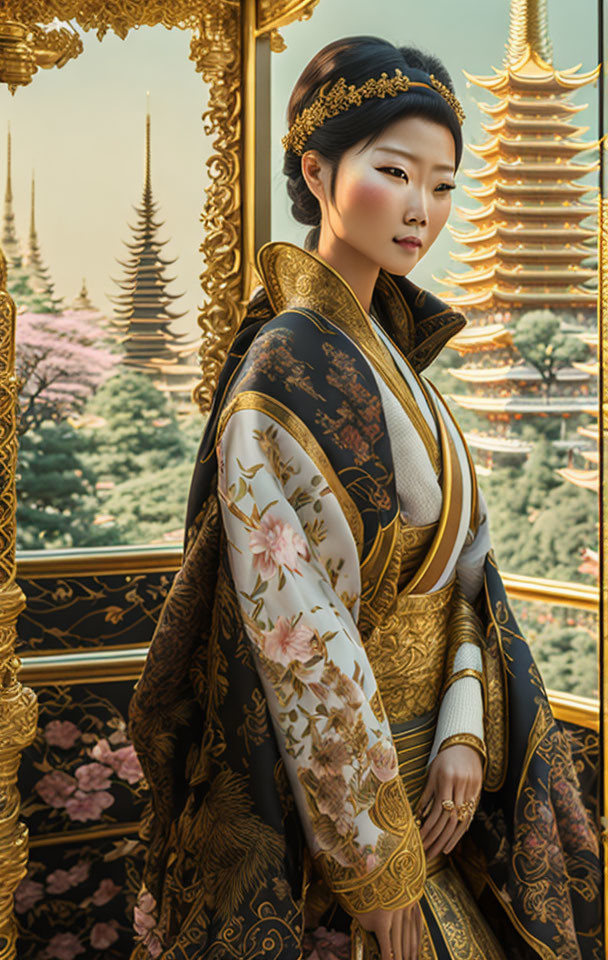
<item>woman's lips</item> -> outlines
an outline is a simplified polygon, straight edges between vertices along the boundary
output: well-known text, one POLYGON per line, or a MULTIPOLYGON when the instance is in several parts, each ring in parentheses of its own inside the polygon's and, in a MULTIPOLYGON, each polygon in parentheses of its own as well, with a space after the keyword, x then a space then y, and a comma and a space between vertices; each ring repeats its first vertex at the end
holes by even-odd
POLYGON ((405 249, 411 250, 415 250, 421 247, 422 243, 420 239, 414 237, 410 237, 399 240, 395 240, 396 243, 401 246, 405 249))

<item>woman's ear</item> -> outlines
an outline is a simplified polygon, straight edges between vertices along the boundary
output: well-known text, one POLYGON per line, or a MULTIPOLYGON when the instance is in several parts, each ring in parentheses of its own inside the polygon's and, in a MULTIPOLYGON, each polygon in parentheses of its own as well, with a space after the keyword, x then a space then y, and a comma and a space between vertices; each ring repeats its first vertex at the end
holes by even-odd
POLYGON ((302 175, 311 193, 315 196, 322 208, 326 205, 326 193, 328 178, 328 164, 320 155, 316 150, 308 150, 303 155, 301 159, 301 165, 302 175))

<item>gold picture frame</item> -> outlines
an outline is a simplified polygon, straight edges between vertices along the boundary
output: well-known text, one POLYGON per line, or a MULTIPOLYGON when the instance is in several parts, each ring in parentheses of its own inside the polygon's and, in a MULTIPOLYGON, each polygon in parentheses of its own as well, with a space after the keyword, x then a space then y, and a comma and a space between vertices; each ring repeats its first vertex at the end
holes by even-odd
MULTIPOLYGON (((36 82, 37 67, 59 66, 82 52, 68 27, 44 31, 56 19, 103 37, 110 30, 123 39, 134 27, 159 25, 192 31, 190 58, 209 89, 209 104, 202 120, 214 146, 207 163, 210 176, 201 216, 203 269, 199 278, 206 301, 198 317, 201 333, 200 356, 206 371, 196 390, 196 401, 206 411, 229 343, 243 315, 254 280, 253 267, 255 251, 269 235, 269 178, 263 146, 268 137, 269 57, 285 47, 279 30, 293 21, 310 17, 321 0, 50 0, 5 0, 0 17, 0 82, 36 82)), ((36 695, 19 677, 35 686, 59 667, 54 662, 22 665, 15 653, 16 621, 25 599, 17 584, 15 549, 16 391, 14 364, 15 306, 6 290, 6 265, 0 250, 0 611, 0 795, 5 799, 0 808, 0 960, 12 960, 16 955, 16 929, 11 896, 25 873, 28 857, 27 829, 19 820, 18 768, 21 752, 35 737, 37 718, 36 695)), ((608 764, 606 759, 608 675, 605 670, 608 623, 605 580, 608 546, 604 528, 608 494, 602 493, 600 514, 601 572, 600 609, 600 703, 557 693, 550 698, 557 717, 600 731, 602 747, 603 844, 608 861, 608 764)), ((608 425, 605 387, 608 370, 608 147, 604 138, 600 227, 599 231, 601 416, 600 473, 602 492, 608 425)), ((552 585, 526 584, 523 578, 504 577, 509 594, 527 599, 547 599, 552 585)), ((573 605, 596 605, 598 592, 584 589, 552 598, 573 605)), ((103 560, 104 569, 121 569, 125 560, 103 560)), ((141 668, 141 653, 137 651, 127 669, 132 672, 141 668)), ((38 576, 46 562, 36 560, 38 576)))

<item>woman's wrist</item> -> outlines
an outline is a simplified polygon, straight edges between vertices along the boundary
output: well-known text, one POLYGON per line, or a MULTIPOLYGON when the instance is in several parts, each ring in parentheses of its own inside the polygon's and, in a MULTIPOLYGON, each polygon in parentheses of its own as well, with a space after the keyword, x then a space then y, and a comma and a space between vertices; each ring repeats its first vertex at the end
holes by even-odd
POLYGON ((437 752, 439 753, 448 748, 455 745, 467 746, 475 750, 480 756, 482 760, 484 776, 487 762, 487 753, 484 742, 480 738, 473 734, 469 733, 458 733, 445 738, 440 744, 437 752))

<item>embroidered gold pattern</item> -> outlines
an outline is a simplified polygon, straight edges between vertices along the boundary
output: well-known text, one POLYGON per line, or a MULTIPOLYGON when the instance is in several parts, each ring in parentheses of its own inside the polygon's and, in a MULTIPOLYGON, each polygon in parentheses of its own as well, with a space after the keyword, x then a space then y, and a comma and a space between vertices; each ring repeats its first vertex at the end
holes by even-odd
POLYGON ((464 886, 463 882, 454 870, 446 869, 429 878, 425 888, 427 901, 448 943, 452 960, 505 960, 505 955, 489 927, 484 921, 474 901, 464 886))
POLYGON ((360 556, 363 544, 363 524, 358 510, 348 493, 339 480, 325 453, 302 421, 289 409, 279 401, 255 391, 245 391, 236 395, 223 411, 217 431, 216 444, 219 445, 224 431, 231 416, 239 410, 248 409, 259 410, 283 426, 304 450, 315 464, 338 500, 351 530, 360 556))
POLYGON ((380 786, 374 805, 370 812, 371 819, 387 836, 385 843, 390 843, 393 848, 381 865, 363 878, 354 876, 334 860, 321 853, 316 855, 315 860, 328 884, 348 914, 368 912, 378 908, 393 910, 419 899, 424 887, 426 871, 426 861, 419 832, 414 820, 403 783, 398 776, 380 786))
POLYGON ((312 104, 300 112, 292 123, 288 133, 281 139, 285 150, 291 150, 298 155, 303 154, 303 149, 312 132, 327 120, 355 106, 360 106, 364 99, 394 97, 401 93, 406 92, 412 87, 425 87, 437 91, 454 111, 461 126, 465 118, 463 109, 455 95, 431 74, 431 84, 412 80, 397 67, 394 75, 391 79, 385 71, 377 78, 370 78, 357 88, 354 84, 347 85, 345 78, 341 77, 328 89, 326 83, 312 104))
POLYGON ((442 698, 450 687, 459 680, 465 677, 473 677, 479 681, 483 689, 483 676, 481 672, 472 668, 467 668, 458 671, 447 677, 441 694, 442 698))
MULTIPOLYGON (((286 309, 306 308, 317 312, 335 324, 355 342, 392 390, 419 431, 435 470, 439 474, 441 460, 437 442, 406 382, 398 371, 388 349, 377 335, 370 319, 350 286, 339 273, 318 255, 287 242, 271 242, 264 245, 258 253, 257 267, 273 309, 278 313, 286 309)), ((412 327, 411 314, 400 292, 393 287, 392 308, 397 314, 393 321, 400 329, 412 327)), ((383 295, 388 284, 387 278, 377 289, 383 295)))
POLYGON ((412 594, 400 593, 392 610, 375 629, 365 644, 389 723, 400 723, 427 712, 436 705, 443 684, 445 659, 448 642, 448 628, 454 579, 440 589, 430 594, 412 594))
MULTIPOLYGON (((482 650, 483 669, 486 692, 486 708, 484 712, 484 737, 488 758, 484 784, 485 789, 491 791, 499 790, 503 783, 506 772, 509 742, 509 728, 506 703, 505 676, 499 620, 503 615, 499 603, 493 607, 488 588, 487 579, 484 574, 484 588, 487 606, 490 614, 482 650)), ((495 565, 494 551, 489 551, 490 562, 495 565)))

